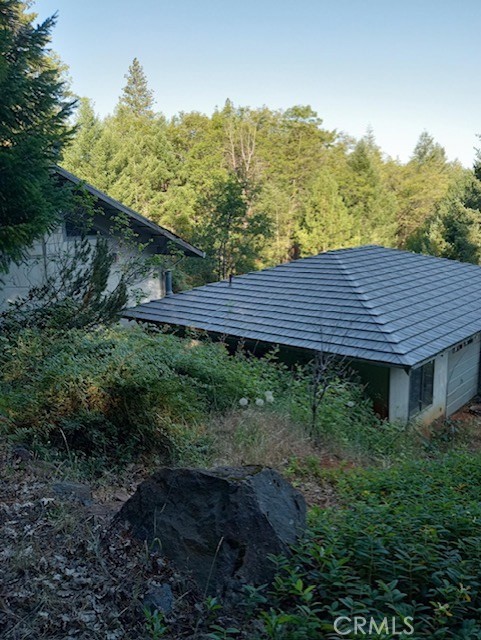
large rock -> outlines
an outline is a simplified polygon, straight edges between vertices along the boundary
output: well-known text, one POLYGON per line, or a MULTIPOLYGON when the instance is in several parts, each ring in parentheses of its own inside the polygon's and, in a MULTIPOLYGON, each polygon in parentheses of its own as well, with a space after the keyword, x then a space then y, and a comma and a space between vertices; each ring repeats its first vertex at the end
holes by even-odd
POLYGON ((273 574, 273 565, 266 556, 270 554, 288 553, 288 545, 294 543, 305 526, 306 508, 303 496, 275 471, 259 467, 221 468, 212 470, 174 469, 162 469, 140 484, 135 494, 125 503, 118 516, 130 523, 134 535, 150 543, 157 541, 163 552, 180 569, 190 571, 202 590, 209 594, 225 596, 234 591, 243 583, 258 585, 271 581, 273 574))

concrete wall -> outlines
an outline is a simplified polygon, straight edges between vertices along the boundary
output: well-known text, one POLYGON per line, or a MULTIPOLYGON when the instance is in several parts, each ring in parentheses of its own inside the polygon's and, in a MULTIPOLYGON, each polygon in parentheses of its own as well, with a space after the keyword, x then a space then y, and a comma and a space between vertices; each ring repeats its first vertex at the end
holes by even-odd
MULTIPOLYGON (((415 416, 413 418, 423 423, 428 423, 445 415, 446 409, 447 386, 448 376, 448 353, 447 351, 435 357, 434 368, 433 395, 433 403, 415 416)), ((391 367, 390 372, 389 417, 390 421, 397 421, 405 423, 409 421, 409 399, 410 377, 408 372, 401 368, 391 367)))
MULTIPOLYGON (((60 264, 72 251, 75 239, 66 235, 63 223, 53 232, 34 244, 29 250, 26 260, 20 265, 12 264, 9 273, 1 276, 3 287, 0 283, 0 309, 4 309, 9 302, 26 296, 32 287, 40 285, 44 282, 46 275, 53 275, 60 270, 60 264)), ((145 302, 162 297, 164 293, 159 271, 154 269, 149 275, 129 286, 129 304, 133 304, 141 300, 145 302)), ((127 261, 135 255, 119 245, 114 235, 107 235, 107 240, 111 248, 117 255, 117 259, 110 276, 107 290, 112 291, 118 283, 122 267, 127 261)), ((88 239, 95 244, 96 238, 93 236, 88 239)), ((149 253, 148 246, 145 253, 149 253)))

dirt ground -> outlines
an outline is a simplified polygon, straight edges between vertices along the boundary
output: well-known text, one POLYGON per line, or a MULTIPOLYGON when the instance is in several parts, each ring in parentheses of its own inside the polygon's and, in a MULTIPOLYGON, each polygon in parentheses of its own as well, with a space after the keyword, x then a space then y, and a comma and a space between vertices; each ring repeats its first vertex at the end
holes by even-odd
MULTIPOLYGON (((79 481, 64 464, 52 464, 36 459, 24 448, 2 447, 0 455, 0 637, 5 640, 44 639, 57 640, 90 640, 147 639, 155 637, 148 627, 144 610, 144 600, 152 590, 161 585, 168 585, 174 596, 174 609, 164 617, 169 630, 160 637, 169 639, 194 638, 201 640, 208 629, 210 613, 202 607, 203 597, 189 578, 175 571, 157 551, 132 538, 122 523, 113 518, 146 474, 141 468, 132 467, 120 478, 115 476, 105 479, 90 493, 90 488, 81 482, 73 493, 58 492, 65 481, 79 481)), ((329 483, 302 478, 293 480, 294 485, 303 492, 309 505, 330 506, 335 504, 335 493, 329 483)), ((236 622, 219 612, 216 624, 232 625, 236 622)), ((336 457, 323 460, 323 466, 337 466, 336 457)))

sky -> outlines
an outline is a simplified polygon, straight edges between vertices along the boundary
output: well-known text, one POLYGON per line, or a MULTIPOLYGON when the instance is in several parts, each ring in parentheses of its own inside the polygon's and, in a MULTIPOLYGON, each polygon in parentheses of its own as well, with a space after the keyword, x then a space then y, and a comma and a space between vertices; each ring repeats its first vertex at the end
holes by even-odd
POLYGON ((481 131, 481 83, 479 79, 481 56, 481 0, 97 0, 36 0, 33 6, 39 20, 58 12, 58 22, 53 32, 52 47, 69 67, 75 93, 92 99, 101 117, 112 111, 125 83, 124 75, 135 56, 140 60, 156 98, 156 108, 167 116, 194 110, 209 114, 229 98, 237 105, 278 109, 307 103, 317 111, 325 126, 360 138, 370 126, 384 153, 407 162, 421 132, 426 129, 445 148, 449 158, 471 167, 481 131))

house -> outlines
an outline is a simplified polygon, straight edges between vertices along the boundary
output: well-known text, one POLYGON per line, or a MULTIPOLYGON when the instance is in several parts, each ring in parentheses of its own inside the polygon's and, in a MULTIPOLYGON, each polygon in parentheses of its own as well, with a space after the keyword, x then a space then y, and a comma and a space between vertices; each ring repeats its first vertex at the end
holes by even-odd
POLYGON ((376 246, 363 246, 355 248, 331 251, 275 267, 204 286, 132 308, 125 312, 125 316, 134 320, 202 329, 214 335, 225 335, 265 344, 275 344, 306 352, 322 351, 347 357, 365 381, 380 414, 394 421, 407 422, 411 417, 426 422, 452 414, 477 394, 480 356, 481 308, 481 268, 475 265, 376 246))
MULTIPOLYGON (((204 257, 204 253, 168 230, 160 226, 81 180, 61 167, 55 167, 56 176, 61 184, 66 182, 73 185, 81 185, 93 197, 95 206, 98 211, 93 218, 88 234, 93 242, 99 233, 106 238, 116 257, 116 262, 111 274, 107 289, 112 290, 118 282, 121 267, 134 255, 134 249, 126 246, 121 240, 122 236, 119 227, 115 222, 120 215, 127 221, 128 227, 135 235, 135 241, 146 246, 142 252, 145 257, 160 254, 169 254, 172 249, 181 254, 192 257, 204 257)), ((73 245, 73 241, 79 237, 79 230, 68 215, 64 215, 62 223, 52 232, 35 243, 29 250, 26 258, 19 266, 12 263, 9 273, 0 277, 0 309, 5 308, 9 301, 24 297, 32 287, 40 285, 47 275, 55 274, 61 256, 67 256, 73 245)), ((132 302, 140 292, 144 299, 148 300, 161 298, 165 290, 158 269, 157 269, 143 275, 141 280, 131 286, 129 292, 132 302)))

